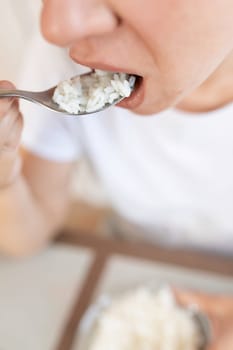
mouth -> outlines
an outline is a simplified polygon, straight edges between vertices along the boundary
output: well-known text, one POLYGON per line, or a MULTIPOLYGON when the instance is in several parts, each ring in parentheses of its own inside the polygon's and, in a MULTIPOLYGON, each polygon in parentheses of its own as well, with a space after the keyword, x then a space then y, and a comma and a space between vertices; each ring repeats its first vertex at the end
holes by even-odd
POLYGON ((99 69, 97 70, 102 70, 110 72, 119 73, 127 73, 125 74, 136 76, 136 81, 134 89, 130 96, 125 98, 119 103, 118 102, 117 106, 124 108, 133 110, 137 108, 143 103, 145 94, 145 79, 136 72, 134 72, 124 68, 116 67, 106 64, 99 63, 91 64, 90 65, 86 63, 82 62, 76 58, 73 58, 76 62, 89 68, 92 70, 99 69))
POLYGON ((134 89, 130 96, 122 100, 117 106, 124 108, 133 110, 137 108, 142 104, 144 100, 145 90, 145 82, 143 77, 136 75, 136 81, 134 89))
POLYGON ((132 75, 136 77, 136 80, 134 88, 130 96, 125 98, 120 102, 116 106, 120 107, 133 110, 137 108, 143 103, 145 94, 144 92, 145 90, 145 79, 141 76, 133 72, 131 72, 126 69, 118 68, 106 65, 96 65, 93 67, 92 65, 91 69, 96 70, 94 69, 99 69, 110 72, 119 73, 125 73, 129 75, 130 76, 132 75))

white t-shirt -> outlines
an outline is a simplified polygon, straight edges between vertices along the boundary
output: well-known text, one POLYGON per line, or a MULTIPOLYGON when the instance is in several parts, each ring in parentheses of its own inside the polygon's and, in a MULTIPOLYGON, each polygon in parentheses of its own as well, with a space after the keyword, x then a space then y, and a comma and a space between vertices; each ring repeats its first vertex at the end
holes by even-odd
MULTIPOLYGON (((61 117, 54 113, 30 103, 25 103, 23 110, 25 118, 25 128, 23 136, 23 145, 32 152, 51 160, 65 162, 78 159, 81 153, 87 155, 102 183, 112 205, 118 213, 128 220, 144 228, 145 232, 154 232, 155 240, 186 246, 200 247, 233 252, 233 105, 229 105, 222 109, 207 114, 199 115, 181 112, 174 109, 165 111, 158 115, 147 117, 136 116, 129 111, 115 107, 97 115, 75 118, 66 116, 61 117)), ((48 88, 61 80, 79 73, 81 68, 70 61, 65 50, 50 46, 37 37, 27 56, 23 77, 20 88, 36 90, 48 88)))

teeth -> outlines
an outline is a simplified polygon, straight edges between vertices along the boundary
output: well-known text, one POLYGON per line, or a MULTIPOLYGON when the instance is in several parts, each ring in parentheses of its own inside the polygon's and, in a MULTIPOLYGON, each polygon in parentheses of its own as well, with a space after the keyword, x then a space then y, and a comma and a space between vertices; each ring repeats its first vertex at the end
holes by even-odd
POLYGON ((131 75, 129 78, 129 84, 131 88, 134 88, 136 81, 136 76, 131 75))

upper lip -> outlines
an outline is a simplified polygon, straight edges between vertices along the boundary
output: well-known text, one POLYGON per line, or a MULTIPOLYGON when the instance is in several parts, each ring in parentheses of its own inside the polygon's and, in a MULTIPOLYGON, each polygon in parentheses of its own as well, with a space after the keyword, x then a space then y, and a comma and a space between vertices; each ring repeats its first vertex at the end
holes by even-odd
POLYGON ((103 70, 111 72, 120 72, 132 75, 136 75, 141 76, 140 72, 133 71, 133 70, 121 67, 112 66, 111 64, 106 64, 99 62, 92 62, 94 63, 89 62, 85 62, 81 60, 78 59, 72 55, 71 54, 71 58, 78 63, 92 69, 96 69, 103 70))
POLYGON ((111 72, 115 72, 117 73, 119 72, 134 75, 138 75, 137 73, 129 70, 129 69, 117 67, 111 65, 98 63, 96 63, 91 66, 88 65, 89 67, 93 69, 97 69, 111 72))

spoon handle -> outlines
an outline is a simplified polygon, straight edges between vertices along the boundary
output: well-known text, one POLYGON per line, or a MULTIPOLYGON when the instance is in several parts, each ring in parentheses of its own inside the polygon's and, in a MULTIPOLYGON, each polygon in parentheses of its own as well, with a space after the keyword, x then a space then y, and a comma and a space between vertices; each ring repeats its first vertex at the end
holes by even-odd
POLYGON ((31 101, 37 101, 39 96, 37 92, 26 91, 22 90, 10 90, 0 89, 0 98, 9 97, 13 97, 22 98, 31 101))

